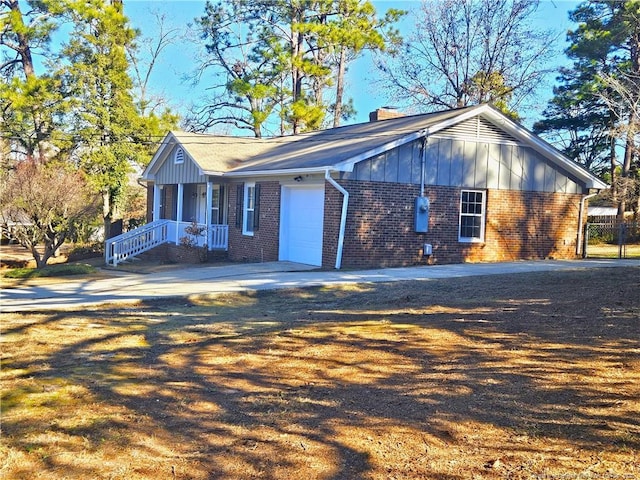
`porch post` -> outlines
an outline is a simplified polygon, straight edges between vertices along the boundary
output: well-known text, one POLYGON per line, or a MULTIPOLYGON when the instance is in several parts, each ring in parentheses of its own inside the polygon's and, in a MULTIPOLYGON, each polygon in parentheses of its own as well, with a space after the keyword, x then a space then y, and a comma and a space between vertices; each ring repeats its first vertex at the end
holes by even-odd
POLYGON ((183 210, 184 184, 180 182, 177 186, 177 210, 176 214, 177 222, 175 242, 176 246, 179 244, 180 232, 180 228, 181 230, 180 224, 183 219, 183 210))
POLYGON ((152 221, 160 220, 160 213, 161 193, 161 188, 158 184, 154 184, 153 197, 152 221))
POLYGON ((212 246, 211 237, 212 233, 211 228, 212 221, 211 216, 212 201, 212 197, 213 185, 211 181, 207 181, 206 186, 206 200, 205 213, 206 235, 206 242, 210 250, 212 246))
POLYGON ((213 182, 208 181, 206 185, 206 203, 205 222, 208 228, 212 224, 211 213, 212 204, 213 190, 213 182))

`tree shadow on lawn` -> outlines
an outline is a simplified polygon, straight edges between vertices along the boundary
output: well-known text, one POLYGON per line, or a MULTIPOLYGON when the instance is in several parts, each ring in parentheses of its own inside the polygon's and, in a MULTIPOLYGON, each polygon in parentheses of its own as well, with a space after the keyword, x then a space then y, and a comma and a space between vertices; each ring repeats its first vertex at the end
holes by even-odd
POLYGON ((134 307, 40 316, 31 327, 60 331, 59 343, 46 358, 37 355, 11 361, 8 367, 23 384, 8 392, 3 410, 3 427, 9 447, 27 453, 24 473, 15 465, 14 478, 32 476, 34 467, 52 475, 62 472, 71 478, 110 476, 114 478, 301 478, 336 479, 367 478, 527 478, 535 475, 592 472, 638 472, 640 392, 638 268, 599 271, 531 274, 308 289, 161 302, 134 307), (30 402, 38 406, 38 415, 20 415, 21 408, 30 402), (39 403, 41 394, 59 394, 39 403))

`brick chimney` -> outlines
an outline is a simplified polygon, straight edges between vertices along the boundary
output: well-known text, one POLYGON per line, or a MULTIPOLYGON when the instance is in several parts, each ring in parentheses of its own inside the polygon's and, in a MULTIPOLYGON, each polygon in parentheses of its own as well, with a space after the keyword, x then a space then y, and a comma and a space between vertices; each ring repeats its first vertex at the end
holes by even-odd
POLYGON ((402 113, 397 111, 395 107, 386 106, 378 109, 372 112, 370 112, 369 117, 370 122, 372 122, 401 117, 405 115, 402 113))

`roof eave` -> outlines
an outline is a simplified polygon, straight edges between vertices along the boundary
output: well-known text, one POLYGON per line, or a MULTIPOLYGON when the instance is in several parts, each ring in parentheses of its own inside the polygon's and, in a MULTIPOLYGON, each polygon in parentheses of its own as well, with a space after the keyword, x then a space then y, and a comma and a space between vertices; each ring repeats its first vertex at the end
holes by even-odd
POLYGON ((156 163, 163 157, 164 151, 171 144, 171 140, 177 142, 177 139, 171 130, 165 136, 162 141, 160 146, 143 172, 141 176, 142 179, 148 179, 149 181, 153 181, 154 176, 153 172, 156 167, 156 163))
POLYGON ((398 139, 375 148, 369 150, 343 161, 337 163, 330 167, 334 170, 349 172, 353 171, 355 164, 361 161, 371 158, 408 143, 429 135, 429 129, 422 129, 420 131, 408 134, 398 139))
POLYGON ((278 169, 268 170, 235 171, 224 173, 221 176, 228 177, 260 177, 269 176, 288 175, 307 174, 320 173, 324 174, 325 170, 335 170, 333 165, 326 166, 303 168, 278 169))

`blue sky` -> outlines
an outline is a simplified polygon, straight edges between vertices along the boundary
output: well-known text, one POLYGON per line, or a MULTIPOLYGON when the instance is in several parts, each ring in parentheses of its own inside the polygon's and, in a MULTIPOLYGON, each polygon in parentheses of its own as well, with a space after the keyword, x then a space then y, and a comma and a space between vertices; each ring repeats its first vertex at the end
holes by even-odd
MULTIPOLYGON (((205 85, 194 86, 184 79, 196 69, 197 47, 185 39, 181 39, 165 51, 154 71, 151 81, 152 90, 168 98, 173 108, 182 113, 205 92, 205 85)), ((195 18, 204 13, 205 1, 183 0, 125 0, 125 12, 134 27, 139 29, 146 36, 153 36, 156 27, 151 12, 158 12, 166 15, 167 26, 186 31, 195 18)), ((368 122, 368 113, 379 107, 390 104, 382 89, 375 89, 371 83, 377 74, 369 56, 365 55, 351 66, 348 75, 347 95, 353 98, 357 116, 348 123, 368 122)), ((564 40, 566 31, 573 26, 568 18, 568 12, 574 9, 580 2, 565 0, 542 0, 536 20, 541 27, 557 31, 564 40)), ((409 10, 420 5, 419 0, 407 1, 373 1, 380 14, 390 8, 409 10)), ((537 111, 525 115, 525 126, 537 120, 551 94, 553 76, 548 87, 543 90, 547 93, 539 99, 537 111)), ((414 20, 408 15, 399 27, 405 36, 405 30, 413 28, 414 20)), ((566 57, 561 53, 557 60, 558 65, 566 61, 566 57)))

